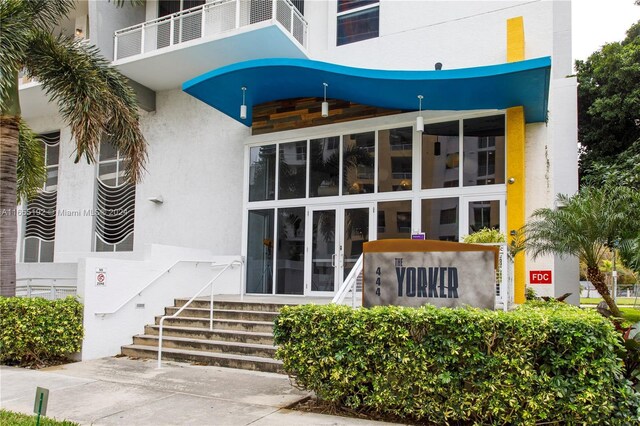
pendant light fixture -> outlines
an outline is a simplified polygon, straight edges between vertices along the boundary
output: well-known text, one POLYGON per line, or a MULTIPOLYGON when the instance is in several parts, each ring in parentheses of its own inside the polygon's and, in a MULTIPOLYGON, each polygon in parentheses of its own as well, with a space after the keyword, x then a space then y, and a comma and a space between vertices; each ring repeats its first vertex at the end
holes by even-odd
POLYGON ((242 104, 240 110, 240 118, 244 120, 245 119, 247 118, 247 107, 245 101, 246 101, 245 97, 246 93, 246 87, 242 86, 244 87, 241 87, 242 93, 242 104))
POLYGON ((416 130, 421 133, 424 131, 424 120, 421 114, 422 109, 422 103, 423 95, 418 95, 417 97, 419 100, 419 115, 417 116, 416 123, 416 130))
POLYGON ((321 115, 321 116, 325 118, 328 117, 329 113, 329 104, 328 104, 326 96, 328 84, 325 82, 324 84, 323 82, 324 90, 324 101, 322 102, 321 115))

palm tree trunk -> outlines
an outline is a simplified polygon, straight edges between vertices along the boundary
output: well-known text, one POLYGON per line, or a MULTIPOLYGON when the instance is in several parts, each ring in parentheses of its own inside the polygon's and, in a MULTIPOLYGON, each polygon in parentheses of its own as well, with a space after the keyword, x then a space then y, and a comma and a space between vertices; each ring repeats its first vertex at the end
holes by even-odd
POLYGON ((589 279, 602 297, 604 299, 613 315, 617 317, 621 317, 621 312, 613 299, 605 282, 604 275, 597 267, 587 267, 587 275, 589 279))
POLYGON ((18 117, 2 115, 0 119, 0 296, 10 297, 15 296, 16 286, 16 256, 17 234, 17 208, 16 185, 16 169, 18 152, 19 122, 18 117))

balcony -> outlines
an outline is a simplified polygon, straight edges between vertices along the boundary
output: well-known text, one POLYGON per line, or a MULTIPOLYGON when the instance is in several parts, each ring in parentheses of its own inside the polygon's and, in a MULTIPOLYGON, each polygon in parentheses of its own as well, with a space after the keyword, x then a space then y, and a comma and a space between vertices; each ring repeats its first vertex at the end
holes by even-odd
POLYGON ((290 0, 254 1, 232 0, 219 0, 119 30, 115 32, 114 63, 126 76, 154 90, 165 90, 178 87, 185 81, 210 70, 241 61, 274 57, 297 58, 307 58, 306 48, 308 24, 290 0))

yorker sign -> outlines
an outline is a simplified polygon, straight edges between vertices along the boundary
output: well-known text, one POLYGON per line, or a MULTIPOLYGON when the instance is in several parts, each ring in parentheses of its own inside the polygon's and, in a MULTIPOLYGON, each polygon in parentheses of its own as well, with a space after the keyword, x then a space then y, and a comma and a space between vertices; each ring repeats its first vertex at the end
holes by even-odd
POLYGON ((498 247, 438 241, 386 240, 364 243, 363 294, 363 306, 394 305, 416 307, 429 304, 439 307, 473 306, 481 308, 494 309, 496 292, 495 270, 497 266, 498 247))

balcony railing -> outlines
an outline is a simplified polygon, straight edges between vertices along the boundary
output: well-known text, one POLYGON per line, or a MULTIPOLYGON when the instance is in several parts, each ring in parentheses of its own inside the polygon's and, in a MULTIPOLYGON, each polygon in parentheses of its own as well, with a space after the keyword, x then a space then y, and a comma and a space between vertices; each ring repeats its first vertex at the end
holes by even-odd
POLYGON ((302 46, 306 48, 307 30, 308 24, 304 18, 290 0, 278 0, 254 2, 242 0, 219 0, 175 13, 157 19, 132 26, 115 32, 114 61, 136 55, 150 52, 189 41, 222 33, 266 21, 279 22, 302 46))

